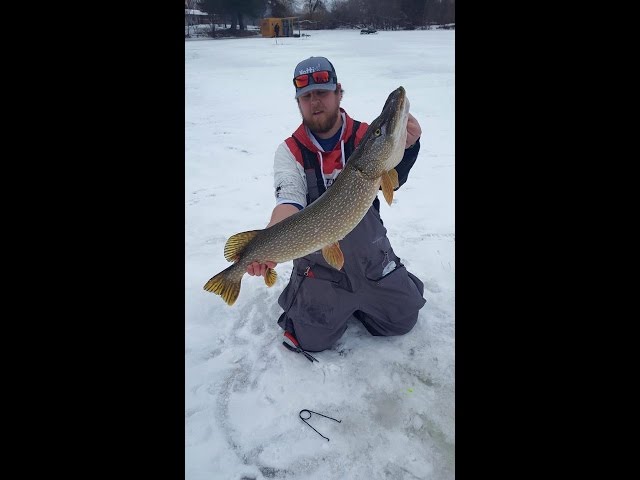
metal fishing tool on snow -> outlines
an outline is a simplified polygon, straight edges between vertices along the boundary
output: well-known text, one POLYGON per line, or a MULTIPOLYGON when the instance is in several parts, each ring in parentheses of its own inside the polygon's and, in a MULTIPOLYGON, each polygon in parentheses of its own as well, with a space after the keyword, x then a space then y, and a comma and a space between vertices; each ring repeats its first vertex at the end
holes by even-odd
POLYGON ((299 412, 299 416, 301 420, 305 423, 317 433, 322 437, 329 441, 329 438, 325 437, 306 421, 307 420, 311 418, 312 413, 335 421, 341 424, 341 420, 338 420, 334 418, 315 412, 311 411, 307 409, 304 409, 299 412), (305 412, 309 415, 307 417, 303 417, 303 412, 305 412))
POLYGON ((300 347, 299 343, 295 337, 295 336, 290 333, 285 331, 284 335, 285 339, 282 343, 286 348, 296 353, 301 353, 311 362, 320 362, 309 353, 300 347))

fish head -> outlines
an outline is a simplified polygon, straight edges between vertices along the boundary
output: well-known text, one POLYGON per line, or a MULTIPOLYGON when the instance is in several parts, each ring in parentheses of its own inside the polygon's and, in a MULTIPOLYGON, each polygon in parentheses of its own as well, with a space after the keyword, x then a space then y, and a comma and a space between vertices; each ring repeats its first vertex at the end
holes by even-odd
POLYGON ((394 168, 401 160, 404 154, 407 134, 407 124, 410 104, 404 88, 400 86, 389 95, 379 116, 372 122, 355 152, 353 162, 358 169, 370 175, 379 175, 394 168))

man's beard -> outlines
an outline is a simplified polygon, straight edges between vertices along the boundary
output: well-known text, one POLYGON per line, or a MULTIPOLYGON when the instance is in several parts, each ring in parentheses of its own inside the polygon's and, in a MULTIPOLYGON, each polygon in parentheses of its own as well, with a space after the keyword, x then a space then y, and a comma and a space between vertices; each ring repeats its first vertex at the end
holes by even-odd
MULTIPOLYGON (((338 107, 333 114, 324 115, 320 116, 314 116, 310 119, 308 119, 303 116, 303 124, 311 130, 312 132, 321 134, 329 132, 335 125, 338 120, 340 113, 340 111, 338 107)), ((324 112, 325 114, 328 112, 324 112)))

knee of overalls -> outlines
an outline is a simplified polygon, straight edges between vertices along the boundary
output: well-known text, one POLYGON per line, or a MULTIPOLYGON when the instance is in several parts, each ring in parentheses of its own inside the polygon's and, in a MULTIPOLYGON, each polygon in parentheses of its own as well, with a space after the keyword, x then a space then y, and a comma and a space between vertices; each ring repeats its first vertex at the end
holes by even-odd
POLYGON ((311 351, 319 351, 330 347, 345 331, 347 322, 357 308, 357 299, 352 292, 349 280, 346 274, 331 267, 316 264, 306 256, 294 262, 294 267, 290 282, 281 295, 279 301, 280 306, 285 310, 285 315, 278 322, 283 329, 293 328, 302 348, 311 351))

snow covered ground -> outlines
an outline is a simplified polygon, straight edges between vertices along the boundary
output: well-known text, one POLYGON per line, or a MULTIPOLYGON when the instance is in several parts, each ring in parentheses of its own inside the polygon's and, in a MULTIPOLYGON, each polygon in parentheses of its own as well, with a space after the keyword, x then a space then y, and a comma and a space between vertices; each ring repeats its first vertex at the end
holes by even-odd
POLYGON ((186 121, 185 170, 185 266, 186 270, 185 341, 186 380, 185 393, 186 478, 190 480, 235 479, 339 480, 348 479, 453 479, 455 475, 454 246, 455 94, 454 31, 381 31, 374 35, 360 35, 358 30, 308 31, 309 37, 272 39, 252 38, 185 42, 186 121), (315 354, 320 363, 312 363, 282 346, 282 332, 276 323, 281 311, 276 300, 289 278, 292 262, 279 264, 277 285, 268 289, 261 278, 245 276, 237 303, 229 308, 220 297, 202 290, 206 280, 228 266, 222 252, 226 239, 236 233, 266 226, 275 203, 272 179, 273 155, 278 145, 297 128, 301 120, 294 98, 292 75, 296 62, 313 55, 327 56, 333 63, 345 91, 342 107, 355 119, 371 122, 380 112, 389 92, 401 85, 406 89, 412 113, 422 125, 421 151, 407 182, 395 195, 392 207, 381 201, 381 213, 392 245, 409 270, 424 281, 426 303, 413 330, 403 337, 371 337, 359 322, 353 321, 340 341, 330 350, 315 354), (341 420, 340 424, 314 415, 308 422, 331 441, 324 440, 297 416, 305 408, 341 420))

